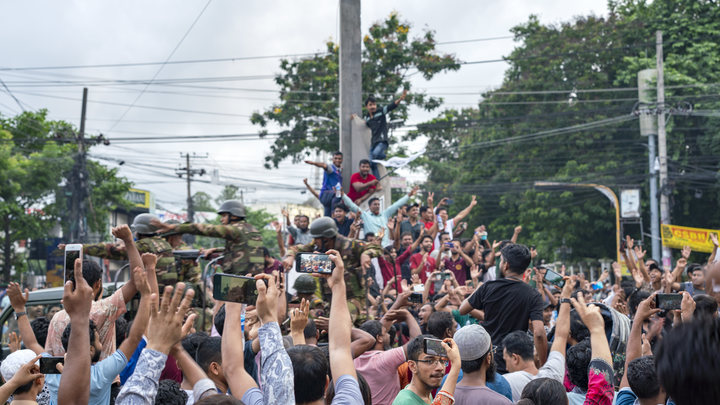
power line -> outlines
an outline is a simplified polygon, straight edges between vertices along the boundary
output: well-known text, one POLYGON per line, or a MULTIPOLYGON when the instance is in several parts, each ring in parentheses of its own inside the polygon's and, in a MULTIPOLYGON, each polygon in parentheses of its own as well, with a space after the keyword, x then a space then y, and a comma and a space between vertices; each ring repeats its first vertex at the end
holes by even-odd
POLYGON ((142 91, 137 96, 118 119, 108 130, 109 133, 118 125, 130 110, 134 107, 137 102, 156 78, 179 48, 211 3, 213 0, 208 0, 207 2, 180 40, 156 72, 150 81, 146 85, 142 91))
POLYGON ((26 111, 24 107, 20 101, 10 90, 3 80, 0 77, 0 82, 5 90, 18 105, 24 113, 26 111))

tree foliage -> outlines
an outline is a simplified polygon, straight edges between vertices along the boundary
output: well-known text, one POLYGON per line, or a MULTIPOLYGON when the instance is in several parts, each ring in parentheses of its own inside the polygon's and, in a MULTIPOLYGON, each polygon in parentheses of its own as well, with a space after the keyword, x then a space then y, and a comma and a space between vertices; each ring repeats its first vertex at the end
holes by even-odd
MULTIPOLYGON (((525 229, 520 242, 537 245, 544 259, 555 260, 554 251, 564 242, 573 248, 574 260, 615 256, 614 211, 605 197, 591 189, 549 191, 534 187, 534 182, 544 180, 574 183, 598 183, 610 186, 618 193, 621 187, 635 185, 643 187, 643 211, 647 231, 649 227, 647 138, 640 136, 637 120, 609 124, 586 130, 555 132, 550 130, 616 117, 629 116, 637 104, 637 70, 655 67, 655 30, 663 30, 664 38, 666 99, 669 107, 717 108, 718 98, 713 86, 682 87, 719 82, 720 9, 713 2, 656 0, 651 3, 637 0, 610 1, 609 17, 586 16, 556 25, 544 25, 534 16, 512 29, 518 46, 506 58, 509 64, 501 87, 484 95, 477 108, 447 110, 409 135, 409 139, 428 137, 428 154, 416 163, 429 171, 429 189, 444 193, 459 194, 460 206, 476 193, 480 203, 471 215, 471 222, 489 224, 492 238, 508 239, 515 225, 522 224, 525 229)), ((668 152, 673 223, 692 226, 720 227, 720 216, 714 208, 718 203, 718 119, 673 115, 668 126, 668 152)))
MULTIPOLYGON (((267 126, 274 124, 283 128, 265 159, 267 168, 277 167, 286 157, 297 163, 316 151, 333 151, 338 149, 339 61, 339 45, 327 41, 325 54, 292 61, 283 58, 280 67, 283 72, 274 79, 280 88, 280 101, 263 112, 253 114, 251 121, 262 127, 260 135, 267 135, 267 126)), ((434 31, 426 30, 418 37, 410 37, 411 24, 402 20, 393 12, 386 20, 373 24, 363 39, 362 62, 362 83, 364 96, 375 95, 380 103, 391 102, 402 89, 411 89, 409 75, 418 73, 428 80, 438 73, 459 69, 459 62, 451 55, 438 54, 435 49, 434 31)), ((404 121, 407 117, 407 105, 415 105, 430 111, 440 106, 442 99, 411 91, 405 102, 394 113, 394 118, 404 121)))
MULTIPOLYGON (((14 243, 23 240, 48 237, 55 224, 65 225, 69 204, 70 190, 65 186, 73 168, 77 147, 74 143, 74 129, 70 124, 60 121, 48 121, 45 109, 37 112, 25 112, 11 118, 0 118, 0 220, 1 230, 0 247, 2 251, 4 280, 9 281, 11 268, 18 263, 14 243)), ((115 169, 109 169, 93 161, 88 161, 89 184, 90 188, 88 223, 92 231, 103 231, 107 224, 109 212, 118 206, 129 207, 129 203, 124 198, 130 184, 125 180, 118 177, 115 169)))

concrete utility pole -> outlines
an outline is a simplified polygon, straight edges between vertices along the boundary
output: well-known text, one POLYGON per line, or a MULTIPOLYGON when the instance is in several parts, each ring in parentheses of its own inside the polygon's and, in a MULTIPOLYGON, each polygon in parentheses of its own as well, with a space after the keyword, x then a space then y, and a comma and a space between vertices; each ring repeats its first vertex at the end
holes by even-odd
POLYGON ((660 263, 661 258, 659 217, 656 162, 657 158, 656 143, 656 138, 658 131, 658 122, 654 114, 650 114, 649 107, 656 104, 656 93, 651 86, 657 79, 657 69, 648 69, 638 72, 638 95, 640 112, 639 119, 641 136, 648 136, 649 185, 650 218, 651 226, 651 257, 660 263))
POLYGON ((187 221, 192 222, 194 221, 194 210, 192 198, 191 187, 192 178, 196 175, 202 176, 206 173, 205 169, 191 169, 190 158, 205 158, 208 156, 199 156, 195 154, 186 153, 184 156, 182 154, 180 155, 186 159, 186 167, 177 169, 176 174, 180 177, 185 176, 187 180, 187 221))
POLYGON ((78 155, 72 172, 71 183, 71 199, 69 228, 70 234, 70 240, 76 243, 85 241, 87 236, 86 201, 88 194, 88 174, 86 166, 85 129, 88 89, 83 87, 83 94, 81 111, 80 128, 76 138, 78 146, 78 155))
MULTIPOLYGON (((658 135, 659 172, 660 192, 660 218, 661 224, 670 224, 669 191, 667 161, 667 151, 665 121, 665 112, 666 108, 665 104, 664 85, 663 54, 663 42, 662 31, 656 31, 656 52, 657 74, 658 135)), ((662 252, 663 265, 667 268, 671 268, 671 253, 670 248, 663 247, 662 252)))
POLYGON ((339 76, 340 100, 339 122, 340 134, 340 150, 343 154, 343 182, 345 193, 349 190, 351 173, 357 168, 359 160, 367 156, 366 152, 363 156, 361 151, 357 151, 357 156, 353 156, 350 114, 361 114, 362 108, 362 80, 361 57, 361 0, 338 0, 340 4, 340 48, 339 52, 340 66, 339 76))

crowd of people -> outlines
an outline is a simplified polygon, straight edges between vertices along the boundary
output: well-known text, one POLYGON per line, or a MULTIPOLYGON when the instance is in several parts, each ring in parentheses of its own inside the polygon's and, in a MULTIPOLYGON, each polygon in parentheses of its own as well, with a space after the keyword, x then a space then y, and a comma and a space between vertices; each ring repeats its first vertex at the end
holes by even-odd
POLYGON ((0 368, 4 383, 0 388, 0 400, 15 404, 374 404, 378 405, 553 404, 720 404, 720 385, 714 383, 720 350, 720 262, 714 253, 703 263, 690 263, 691 249, 685 248, 671 271, 652 259, 628 236, 621 250, 626 269, 616 262, 595 280, 539 261, 537 251, 518 242, 523 230, 519 225, 509 239, 492 240, 487 226, 469 227, 465 220, 477 204, 476 198, 455 213, 447 197, 435 204, 433 192, 420 204, 417 186, 392 204, 372 196, 379 186, 369 161, 362 161, 346 196, 341 189, 342 154, 336 153, 330 163, 312 162, 326 171, 322 192, 316 194, 325 207, 325 216, 313 219, 303 214, 276 224, 279 257, 274 258, 257 230, 246 221, 245 207, 238 201, 227 201, 220 207, 221 225, 162 222, 147 213, 136 218, 132 227, 121 225, 111 231, 120 243, 85 245, 83 258, 76 260, 64 288, 62 304, 48 316, 31 316, 27 290, 11 282, 5 296, 15 315, 17 333, 0 368), (181 234, 194 234, 226 239, 225 249, 204 251, 203 255, 223 254, 220 272, 253 277, 258 298, 252 304, 212 301, 212 289, 204 288, 195 260, 173 258, 173 250, 182 249, 181 234), (91 256, 127 259, 132 272, 130 280, 109 296, 103 297, 102 268, 91 256), (303 252, 326 253, 334 266, 323 271, 297 272, 296 257, 303 252), (38 361, 63 357, 54 370, 39 370, 38 361))

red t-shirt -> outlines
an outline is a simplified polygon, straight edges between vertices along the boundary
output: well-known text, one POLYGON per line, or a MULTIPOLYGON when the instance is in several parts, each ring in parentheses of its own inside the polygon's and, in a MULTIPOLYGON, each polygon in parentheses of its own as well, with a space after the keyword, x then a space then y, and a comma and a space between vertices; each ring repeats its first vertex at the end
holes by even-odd
POLYGON ((373 175, 369 173, 365 179, 363 179, 360 172, 353 173, 350 179, 350 186, 349 191, 347 195, 353 202, 362 197, 370 192, 375 192, 376 186, 369 187, 359 192, 353 187, 353 183, 358 182, 365 184, 377 178, 373 175))

